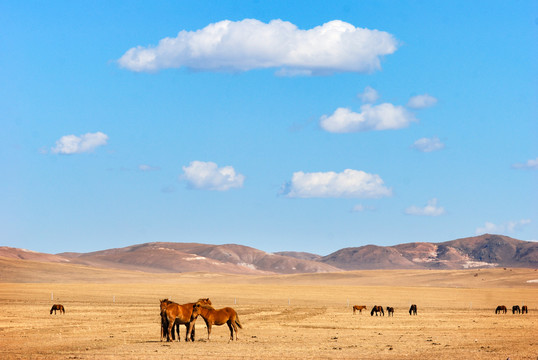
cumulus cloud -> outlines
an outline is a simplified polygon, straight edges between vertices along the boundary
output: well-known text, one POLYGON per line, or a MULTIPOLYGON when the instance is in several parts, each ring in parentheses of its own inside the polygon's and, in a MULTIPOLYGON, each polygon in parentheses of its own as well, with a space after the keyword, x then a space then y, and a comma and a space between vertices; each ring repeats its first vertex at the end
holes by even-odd
POLYGON ((443 149, 445 146, 445 144, 441 142, 439 138, 435 137, 431 138, 423 138, 416 140, 412 146, 412 148, 422 152, 431 152, 443 149))
POLYGON ((519 230, 523 227, 531 223, 531 219, 524 219, 517 221, 510 221, 505 223, 499 224, 495 224, 491 222, 486 222, 483 227, 478 227, 474 232, 478 235, 486 233, 500 234, 505 233, 512 233, 519 230))
POLYGON ((121 67, 138 72, 150 72, 168 68, 177 68, 184 67, 199 71, 246 71, 254 69, 279 68, 279 75, 324 75, 336 72, 370 72, 380 69, 380 57, 396 52, 398 45, 396 39, 387 32, 356 27, 340 20, 335 20, 308 30, 302 30, 290 22, 275 19, 266 24, 255 19, 246 19, 241 21, 232 21, 226 20, 211 24, 197 31, 180 31, 176 37, 161 39, 157 46, 138 46, 130 49, 117 61, 121 67))
POLYGON ((376 130, 385 130, 398 129, 406 127, 412 122, 417 121, 414 115, 404 107, 387 103, 376 105, 372 105, 368 104, 361 106, 361 112, 357 113, 347 108, 339 108, 330 116, 325 115, 320 118, 320 125, 325 131, 336 133, 343 133, 358 132, 376 130))
POLYGON ((404 212, 409 215, 430 216, 438 216, 442 215, 446 212, 443 207, 437 206, 438 200, 435 198, 429 200, 426 206, 422 207, 418 207, 414 205, 409 207, 404 212))
POLYGON ((364 93, 359 93, 357 96, 362 102, 367 103, 372 103, 376 102, 379 98, 379 95, 377 91, 369 86, 368 86, 364 89, 364 93))
POLYGON ((180 177, 181 180, 185 180, 190 188, 204 190, 225 191, 234 188, 242 188, 245 176, 236 172, 232 166, 227 166, 219 168, 216 163, 212 162, 193 161, 187 166, 183 166, 183 173, 180 177))
POLYGON ((69 135, 62 136, 56 143, 55 147, 51 148, 51 153, 62 154, 72 154, 90 152, 96 148, 100 146, 106 145, 108 140, 108 136, 100 131, 95 133, 87 133, 81 136, 69 135))
POLYGON ((392 190, 384 186, 384 181, 377 175, 351 169, 347 169, 340 173, 332 172, 317 172, 313 173, 295 172, 292 177, 292 180, 284 185, 282 194, 290 198, 378 198, 392 195, 392 190))
POLYGON ((529 160, 525 163, 516 163, 512 165, 512 168, 517 169, 538 169, 538 158, 534 159, 531 159, 529 160))
POLYGON ((410 108, 416 109, 420 109, 429 107, 433 106, 437 103, 437 99, 434 97, 427 94, 422 94, 424 95, 419 95, 411 97, 406 105, 410 108))

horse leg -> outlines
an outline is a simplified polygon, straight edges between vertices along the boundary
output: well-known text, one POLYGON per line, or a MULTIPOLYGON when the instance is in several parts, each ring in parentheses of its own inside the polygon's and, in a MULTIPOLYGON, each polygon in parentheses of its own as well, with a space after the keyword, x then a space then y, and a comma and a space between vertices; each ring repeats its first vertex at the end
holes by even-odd
POLYGON ((173 335, 173 330, 175 319, 172 319, 168 318, 167 335, 167 342, 170 342, 172 338, 173 341, 174 340, 173 335))
POLYGON ((210 339, 211 329, 212 325, 209 323, 207 323, 208 338, 208 342, 210 339))
POLYGON ((230 333, 230 337, 229 341, 233 341, 234 335, 233 337, 234 333, 232 325, 232 321, 229 319, 227 322, 228 328, 229 326, 230 333))
POLYGON ((179 342, 180 340, 180 326, 179 322, 176 322, 175 325, 175 329, 177 333, 177 338, 179 342))
POLYGON ((235 318, 231 321, 235 334, 235 339, 237 342, 238 338, 238 331, 236 323, 236 319, 235 318))

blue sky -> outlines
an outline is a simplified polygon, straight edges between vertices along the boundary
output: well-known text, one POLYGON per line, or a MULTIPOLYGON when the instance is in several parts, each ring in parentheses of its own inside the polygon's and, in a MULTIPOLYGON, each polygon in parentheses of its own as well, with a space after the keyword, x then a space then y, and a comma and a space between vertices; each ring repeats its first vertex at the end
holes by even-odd
POLYGON ((525 240, 538 240, 537 42, 538 4, 532 1, 338 1, 330 4, 320 1, 90 1, 4 1, 0 3, 0 122, 0 160, 3 170, 0 179, 0 244, 45 252, 90 251, 154 241, 196 242, 213 244, 236 243, 271 252, 289 250, 327 254, 342 248, 369 244, 386 245, 417 241, 439 242, 486 233, 502 234, 525 240))

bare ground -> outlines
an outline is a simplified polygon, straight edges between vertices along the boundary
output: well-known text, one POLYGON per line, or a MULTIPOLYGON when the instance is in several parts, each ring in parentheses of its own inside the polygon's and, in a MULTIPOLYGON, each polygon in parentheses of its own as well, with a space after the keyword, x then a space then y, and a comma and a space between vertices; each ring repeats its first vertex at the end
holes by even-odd
MULTIPOLYGON (((527 281, 538 279, 537 272, 530 269, 494 269, 478 271, 403 271, 351 272, 302 276, 255 277, 200 274, 140 275, 138 283, 134 274, 118 283, 70 282, 66 276, 66 283, 0 283, 0 359, 142 359, 181 358, 190 359, 427 359, 538 359, 538 283, 527 281), (196 322, 196 342, 160 342, 159 299, 168 297, 181 303, 209 296, 216 308, 228 306, 236 308, 243 326, 238 341, 228 342, 229 332, 226 326, 214 327, 210 342, 202 319, 196 322), (396 310, 394 317, 370 316, 369 312, 352 315, 352 304, 365 305, 371 310, 372 305, 393 306, 396 310), (520 315, 506 314, 496 315, 493 310, 500 304, 508 306, 528 304, 530 314, 520 315), (66 309, 66 315, 49 315, 52 303, 62 303, 66 309), (407 311, 411 303, 418 304, 418 316, 410 316, 407 311), (408 283, 414 278, 419 286, 408 283)), ((115 278, 112 270, 109 279, 115 278)))

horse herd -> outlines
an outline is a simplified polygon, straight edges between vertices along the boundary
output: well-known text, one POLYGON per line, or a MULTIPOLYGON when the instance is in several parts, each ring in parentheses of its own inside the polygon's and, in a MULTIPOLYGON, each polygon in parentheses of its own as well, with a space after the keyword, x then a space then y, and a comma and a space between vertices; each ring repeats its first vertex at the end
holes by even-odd
POLYGON ((167 343, 175 339, 174 329, 176 330, 178 341, 180 341, 180 335, 179 328, 180 324, 185 325, 186 329, 185 341, 195 341, 195 322, 198 316, 201 316, 206 324, 208 335, 208 340, 210 340, 211 329, 214 324, 218 326, 227 324, 230 331, 230 341, 234 341, 234 332, 236 341, 237 338, 238 327, 242 329, 242 325, 235 310, 229 306, 218 310, 213 308, 209 298, 200 299, 196 302, 184 304, 180 305, 167 299, 160 300, 161 332, 161 342, 166 334, 167 343))
MULTIPOLYGON (((518 313, 519 314, 526 314, 528 313, 528 309, 527 305, 523 305, 520 309, 520 306, 518 305, 514 305, 512 308, 512 313, 514 314, 518 313)), ((502 313, 506 314, 508 310, 506 306, 502 305, 498 305, 495 311, 495 314, 499 314, 502 313)))
MULTIPOLYGON (((379 312, 380 314, 384 316, 385 314, 382 306, 374 305, 372 308, 370 315, 372 316, 375 314, 377 317, 379 312)), ((360 313, 362 313, 362 310, 367 310, 367 307, 364 305, 354 305, 353 308, 353 314, 355 314, 357 310, 360 313)), ((417 305, 413 303, 410 307, 409 312, 410 315, 417 315, 417 305)), ((387 306, 386 309, 388 315, 386 316, 394 316, 394 307, 391 307, 387 306)))

